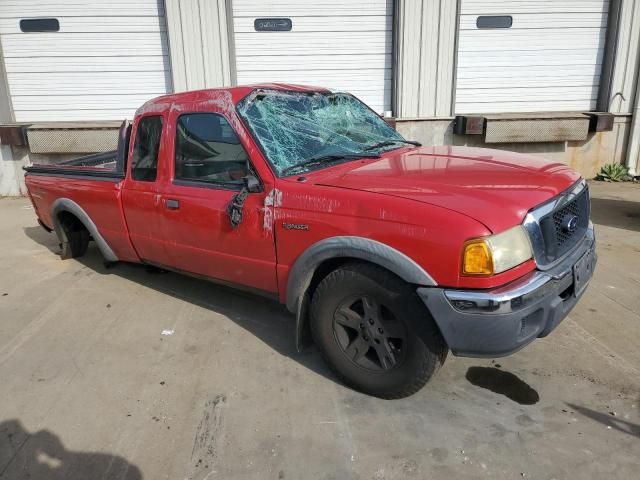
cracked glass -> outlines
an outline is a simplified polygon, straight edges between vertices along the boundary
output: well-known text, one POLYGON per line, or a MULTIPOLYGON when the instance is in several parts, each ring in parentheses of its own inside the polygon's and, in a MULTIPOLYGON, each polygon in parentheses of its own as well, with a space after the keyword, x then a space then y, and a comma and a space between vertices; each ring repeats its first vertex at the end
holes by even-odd
POLYGON ((381 151, 406 146, 407 141, 365 104, 349 94, 326 92, 296 92, 259 90, 249 95, 238 104, 237 111, 247 124, 278 176, 300 173, 340 162, 366 157, 376 157, 381 151))

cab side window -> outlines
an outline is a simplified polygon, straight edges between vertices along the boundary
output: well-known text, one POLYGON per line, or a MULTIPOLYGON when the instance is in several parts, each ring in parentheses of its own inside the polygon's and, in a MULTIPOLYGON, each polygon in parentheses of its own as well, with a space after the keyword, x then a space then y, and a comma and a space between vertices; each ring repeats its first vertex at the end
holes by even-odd
POLYGON ((155 181, 157 176, 157 169, 158 155, 162 130, 162 116, 148 116, 140 119, 136 134, 132 160, 132 179, 139 181, 155 181))
POLYGON ((175 180, 181 181, 200 182, 219 185, 223 187, 240 187, 243 183, 243 177, 249 173, 249 159, 234 130, 223 116, 211 113, 182 114, 178 119, 176 129, 175 156, 175 180))

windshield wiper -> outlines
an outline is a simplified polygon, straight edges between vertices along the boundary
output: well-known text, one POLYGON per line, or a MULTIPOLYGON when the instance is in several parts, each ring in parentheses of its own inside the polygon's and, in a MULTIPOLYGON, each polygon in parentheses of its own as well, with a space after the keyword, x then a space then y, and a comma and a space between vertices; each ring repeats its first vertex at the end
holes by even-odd
POLYGON ((368 151, 383 147, 388 146, 394 145, 398 143, 403 143, 412 145, 417 146, 423 146, 420 142, 408 140, 400 139, 395 140, 387 140, 376 143, 368 146, 363 149, 363 151, 368 151))
POLYGON ((311 167, 317 165, 326 165, 343 161, 364 158, 379 158, 379 155, 375 154, 365 154, 348 153, 344 154, 325 154, 311 157, 300 163, 285 168, 281 173, 283 175, 288 175, 306 167, 311 167))

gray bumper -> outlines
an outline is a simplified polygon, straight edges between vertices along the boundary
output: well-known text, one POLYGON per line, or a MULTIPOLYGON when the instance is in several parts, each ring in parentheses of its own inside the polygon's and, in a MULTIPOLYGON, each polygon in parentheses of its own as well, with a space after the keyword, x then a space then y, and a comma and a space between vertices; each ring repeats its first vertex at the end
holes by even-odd
POLYGON ((455 355, 477 357, 494 357, 505 356, 521 349, 536 338, 548 335, 567 315, 577 302, 591 278, 596 261, 594 232, 591 226, 582 242, 557 266, 550 270, 532 272, 523 278, 497 289, 489 290, 453 290, 425 287, 416 291, 429 310, 439 327, 450 349, 455 355), (579 272, 581 289, 576 291, 574 267, 578 261, 587 268, 579 272))

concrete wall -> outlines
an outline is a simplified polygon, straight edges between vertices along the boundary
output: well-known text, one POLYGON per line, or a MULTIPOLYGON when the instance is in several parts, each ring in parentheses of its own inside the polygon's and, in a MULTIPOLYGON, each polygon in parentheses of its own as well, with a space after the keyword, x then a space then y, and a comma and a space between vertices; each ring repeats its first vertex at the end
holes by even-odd
POLYGON ((623 163, 626 155, 626 148, 632 118, 628 115, 615 116, 613 131, 590 133, 587 140, 544 143, 516 143, 490 144, 484 143, 482 135, 454 135, 453 130, 453 118, 407 119, 397 119, 395 128, 406 138, 419 141, 426 145, 458 145, 500 149, 533 154, 564 163, 575 169, 586 178, 593 178, 601 167, 607 163, 623 163))
POLYGON ((234 76, 230 60, 232 49, 229 40, 227 17, 227 2, 223 0, 165 0, 166 16, 173 84, 173 88, 175 92, 231 85, 234 76))
POLYGON ((6 145, 0 145, 0 197, 5 196, 21 196, 27 194, 22 167, 27 166, 31 164, 28 149, 19 147, 13 147, 6 145))

